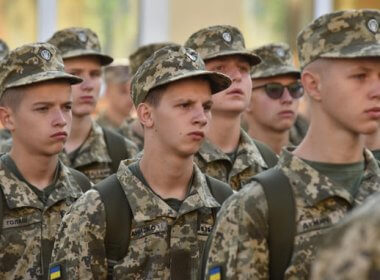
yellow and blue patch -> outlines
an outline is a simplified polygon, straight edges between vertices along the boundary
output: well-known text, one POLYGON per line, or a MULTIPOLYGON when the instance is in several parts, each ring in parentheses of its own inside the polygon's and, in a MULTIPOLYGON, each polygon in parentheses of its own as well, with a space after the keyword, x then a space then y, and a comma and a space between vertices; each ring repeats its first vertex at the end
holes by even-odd
POLYGON ((61 277, 61 267, 60 265, 56 265, 52 267, 49 270, 49 279, 51 280, 60 279, 61 277))
POLYGON ((209 270, 209 280, 220 280, 222 279, 221 266, 217 266, 212 268, 209 270))

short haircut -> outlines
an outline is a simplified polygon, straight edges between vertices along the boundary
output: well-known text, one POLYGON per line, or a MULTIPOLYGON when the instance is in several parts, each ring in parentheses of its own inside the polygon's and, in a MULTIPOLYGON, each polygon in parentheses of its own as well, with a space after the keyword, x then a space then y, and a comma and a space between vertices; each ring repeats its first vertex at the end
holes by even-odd
POLYGON ((23 91, 22 87, 14 87, 16 88, 12 88, 6 89, 0 99, 0 106, 6 107, 10 107, 12 110, 16 111, 21 102, 24 95, 24 91, 23 91))

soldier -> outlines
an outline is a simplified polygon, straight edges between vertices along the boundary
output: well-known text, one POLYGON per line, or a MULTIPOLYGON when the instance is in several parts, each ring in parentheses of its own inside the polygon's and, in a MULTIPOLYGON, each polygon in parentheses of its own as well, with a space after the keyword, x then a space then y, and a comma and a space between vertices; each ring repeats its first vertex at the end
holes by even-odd
POLYGON ((56 32, 48 41, 59 49, 63 58, 66 71, 83 79, 83 83, 73 86, 73 106, 72 110, 73 116, 72 132, 65 146, 65 153, 61 154, 63 161, 68 165, 82 172, 94 183, 98 182, 116 171, 121 159, 132 158, 137 152, 137 147, 130 141, 109 130, 103 128, 90 118, 95 109, 99 95, 101 80, 101 67, 109 64, 114 60, 101 52, 100 45, 97 35, 92 30, 85 28, 68 28, 56 32))
MULTIPOLYGON (((131 75, 134 75, 142 64, 146 60, 156 51, 164 47, 172 45, 178 45, 173 43, 167 42, 163 42, 161 43, 154 43, 141 46, 133 53, 129 56, 131 75)), ((144 142, 143 134, 143 130, 141 125, 137 119, 126 119, 122 124, 119 130, 119 133, 129 139, 130 139, 138 146, 139 150, 142 150, 144 142)))
POLYGON ((317 256, 312 268, 311 279, 343 279, 348 280, 375 279, 379 279, 380 269, 380 194, 375 194, 359 207, 353 211, 333 230, 324 239, 323 244, 317 254, 317 256))
POLYGON ((36 43, 23 46, 12 51, 0 67, 0 119, 5 128, 10 129, 13 139, 13 146, 9 154, 3 154, 0 159, 0 279, 47 279, 47 272, 54 240, 62 217, 71 205, 82 193, 81 187, 89 187, 89 182, 84 175, 75 170, 68 168, 58 160, 58 154, 63 150, 64 144, 70 132, 71 122, 71 84, 76 84, 82 82, 80 78, 65 73, 62 58, 58 55, 56 47, 46 43, 36 43), (80 186, 83 182, 87 185, 80 186))
POLYGON ((299 144, 301 136, 294 129, 291 134, 291 129, 296 121, 299 98, 303 96, 303 88, 299 78, 301 73, 293 66, 293 59, 287 44, 281 43, 269 44, 253 50, 253 52, 261 57, 263 61, 258 65, 251 68, 252 87, 252 95, 250 104, 245 112, 244 117, 248 125, 248 134, 253 138, 261 141, 267 144, 276 154, 280 154, 282 148, 291 144, 295 145, 299 144))
POLYGON ((213 26, 199 30, 190 36, 185 45, 199 52, 205 62, 207 70, 217 71, 229 76, 233 82, 230 88, 218 94, 213 96, 212 120, 208 136, 196 156, 196 161, 202 172, 227 183, 235 190, 239 190, 248 178, 268 168, 268 164, 264 160, 256 144, 241 127, 241 118, 250 101, 252 85, 250 74, 250 68, 261 61, 259 57, 246 50, 243 36, 237 28, 226 25, 221 26, 213 26))
POLYGON ((369 150, 365 149, 362 134, 368 134, 376 131, 380 117, 380 65, 378 59, 372 58, 380 56, 378 24, 380 20, 379 10, 362 10, 358 11, 340 11, 319 17, 302 30, 297 39, 297 43, 303 86, 310 97, 311 121, 309 129, 304 139, 296 149, 287 149, 283 150, 277 167, 266 172, 273 175, 280 174, 284 180, 278 180, 272 186, 273 191, 255 180, 225 202, 210 240, 210 246, 205 256, 205 272, 208 278, 219 277, 226 279, 267 279, 275 275, 282 279, 307 279, 320 237, 344 217, 349 210, 360 204, 370 195, 380 190, 380 172, 377 161, 369 150), (270 222, 274 220, 284 221, 283 226, 270 222), (284 264, 282 271, 273 270, 271 270, 284 264), (294 232, 293 236, 284 241, 289 232, 294 232), (269 205, 270 201, 278 201, 276 205, 269 205))
POLYGON ((130 94, 130 84, 131 76, 128 63, 121 61, 117 62, 113 62, 111 65, 104 67, 104 76, 106 107, 99 115, 96 120, 99 125, 117 131, 122 123, 127 119, 129 119, 131 111, 134 108, 130 94))
MULTIPOLYGON (((196 279, 199 257, 214 222, 213 208, 221 206, 210 193, 211 186, 207 182, 211 177, 207 179, 193 162, 193 156, 199 148, 208 129, 211 116, 210 109, 212 104, 211 95, 228 87, 231 82, 228 77, 216 72, 205 71, 204 63, 195 51, 179 46, 170 46, 159 50, 142 64, 132 80, 132 96, 139 120, 144 127, 144 152, 140 160, 128 166, 125 161, 121 162, 118 172, 99 184, 110 190, 112 178, 113 186, 118 185, 125 199, 129 204, 131 214, 130 233, 122 232, 123 236, 130 236, 129 245, 124 256, 113 263, 113 279, 196 279)), ((109 233, 106 203, 97 190, 89 190, 71 209, 64 219, 54 247, 52 270, 65 272, 67 279, 107 279, 107 265, 105 241, 109 233)), ((116 226, 122 224, 121 212, 117 209, 116 226)), ((228 185, 218 181, 227 192, 232 192, 228 185)))

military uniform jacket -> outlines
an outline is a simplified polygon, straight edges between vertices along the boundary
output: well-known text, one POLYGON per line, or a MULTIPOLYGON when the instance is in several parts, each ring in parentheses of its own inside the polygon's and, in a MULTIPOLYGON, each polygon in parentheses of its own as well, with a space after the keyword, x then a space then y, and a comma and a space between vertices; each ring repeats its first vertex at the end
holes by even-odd
POLYGON ((110 120, 107 116, 105 112, 106 111, 104 111, 100 113, 96 119, 96 121, 100 126, 111 129, 112 130, 117 131, 118 127, 118 125, 110 120))
POLYGON ((36 194, 25 182, 21 181, 12 173, 3 167, 0 162, 0 187, 4 195, 3 208, 3 224, 0 236, 0 279, 47 279, 47 271, 53 246, 54 239, 59 227, 62 218, 70 206, 82 193, 81 189, 78 185, 67 167, 60 163, 60 173, 54 189, 49 196, 45 204, 40 200, 36 194), (42 253, 42 246, 49 254, 43 258, 42 253))
POLYGON ((222 151, 208 140, 205 140, 195 157, 195 161, 202 171, 210 176, 227 183, 235 190, 239 190, 245 183, 247 179, 269 168, 268 167, 255 144, 248 134, 241 128, 241 134, 235 160, 234 162, 222 151))
MULTIPOLYGON (((308 279, 310 266, 315 257, 315 252, 320 242, 320 238, 334 225, 338 222, 355 206, 362 203, 365 198, 380 190, 380 171, 376 160, 367 149, 364 153, 366 165, 362 181, 354 198, 344 186, 336 183, 318 172, 299 158, 293 155, 288 150, 283 150, 278 166, 288 178, 294 194, 296 213, 296 235, 291 262, 285 273, 285 279, 308 279)), ((268 245, 267 241, 268 233, 268 208, 265 195, 261 185, 255 181, 246 186, 239 192, 227 200, 219 213, 217 222, 212 237, 206 268, 206 274, 212 268, 225 270, 225 279, 268 279, 268 245)))
MULTIPOLYGON (((170 271, 177 261, 187 261, 190 275, 183 271, 183 279, 196 279, 198 271, 199 258, 214 221, 211 209, 220 205, 212 196, 207 185, 205 177, 194 164, 193 180, 188 195, 182 204, 178 212, 173 209, 163 200, 134 176, 123 161, 120 165, 117 175, 131 207, 133 218, 127 255, 114 266, 114 279, 171 279, 170 271)), ((63 221, 54 247, 52 259, 53 266, 59 265, 68 279, 106 279, 107 269, 104 240, 106 230, 105 209, 98 192, 90 189, 73 206, 63 221)))
POLYGON ((128 118, 123 122, 118 130, 119 133, 128 139, 129 139, 138 146, 138 147, 140 151, 143 150, 144 140, 143 136, 142 136, 135 132, 132 128, 132 123, 137 120, 133 118, 128 118))
POLYGON ((322 248, 318 253, 313 266, 311 279, 319 280, 320 279, 343 279, 347 280, 368 279, 380 279, 380 193, 373 196, 366 201, 359 207, 350 213, 339 226, 332 231, 324 240, 322 248))
MULTIPOLYGON (((77 149, 80 149, 72 153, 76 153, 74 157, 66 152, 61 152, 60 157, 66 165, 78 170, 85 174, 91 182, 96 183, 112 174, 111 165, 112 160, 109 154, 105 140, 103 131, 100 125, 93 121, 91 131, 85 142, 77 149)), ((125 142, 126 148, 130 158, 134 157, 138 152, 135 145, 126 140, 125 142)))

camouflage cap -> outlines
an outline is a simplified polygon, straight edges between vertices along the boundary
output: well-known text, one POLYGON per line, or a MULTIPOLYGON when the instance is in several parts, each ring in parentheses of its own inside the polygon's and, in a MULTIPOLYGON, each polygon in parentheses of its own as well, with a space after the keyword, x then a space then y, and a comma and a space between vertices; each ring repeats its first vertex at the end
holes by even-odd
POLYGON ((4 58, 4 57, 8 55, 9 51, 8 45, 1 39, 0 40, 0 60, 4 58))
POLYGON ((192 49, 183 47, 178 45, 179 46, 168 46, 157 51, 141 65, 132 80, 132 99, 135 105, 136 106, 145 100, 151 90, 159 86, 168 84, 172 82, 187 78, 204 76, 210 83, 212 94, 216 93, 228 88, 232 82, 227 76, 220 73, 205 70, 205 65, 199 54, 192 49))
POLYGON ((300 63, 302 69, 311 62, 319 58, 346 58, 369 57, 376 57, 380 56, 380 35, 379 30, 380 14, 380 10, 354 10, 340 11, 324 15, 316 19, 307 26, 298 34, 297 41, 298 54, 300 63))
POLYGON ((103 68, 104 79, 106 83, 125 83, 129 81, 131 77, 129 64, 127 59, 116 59, 112 64, 107 66, 103 68))
POLYGON ((159 43, 154 43, 141 46, 134 52, 129 56, 130 65, 130 69, 133 76, 137 71, 138 69, 142 64, 147 59, 156 51, 167 46, 177 45, 178 46, 180 45, 175 43, 169 42, 161 42, 159 43))
POLYGON ((11 51, 8 56, 4 59, 0 65, 0 98, 6 89, 32 84, 44 81, 60 79, 67 80, 69 83, 74 84, 82 82, 80 78, 69 74, 64 71, 64 65, 62 59, 57 50, 54 46, 48 43, 35 43, 24 45, 11 51))
POLYGON ((247 58, 251 66, 258 64, 262 60, 258 56, 248 51, 245 47, 245 43, 244 38, 240 30, 235 27, 227 25, 217 25, 204 28, 192 34, 185 43, 185 46, 196 50, 205 62, 206 60, 223 56, 237 55, 241 55, 247 58))
POLYGON ((261 64, 256 65, 251 68, 251 79, 260 78, 266 78, 275 76, 288 74, 300 77, 300 70, 296 69, 293 63, 293 57, 290 50, 289 45, 282 43, 274 43, 272 44, 268 44, 252 50, 252 52, 260 56, 262 60, 261 64))
POLYGON ((60 30, 54 33, 52 37, 47 41, 56 46, 60 51, 63 59, 85 56, 94 56, 99 58, 101 65, 106 65, 110 64, 113 60, 113 58, 109 56, 102 53, 100 43, 97 34, 90 29, 86 28, 73 27, 60 30))

